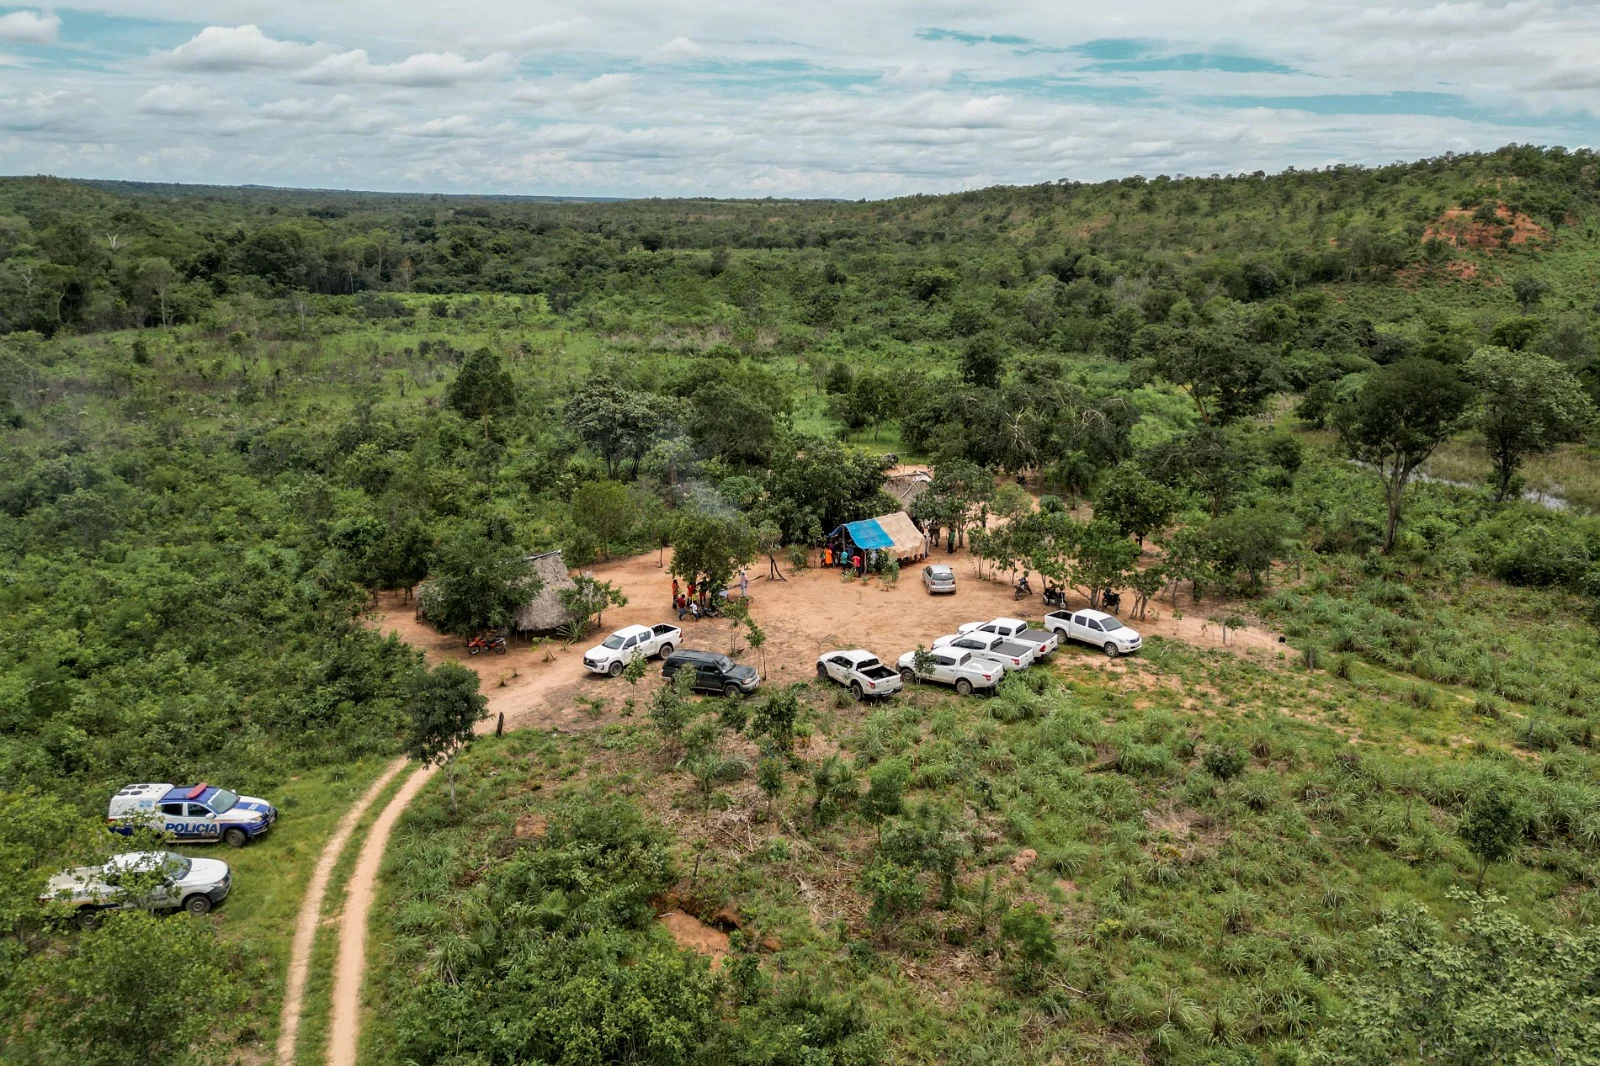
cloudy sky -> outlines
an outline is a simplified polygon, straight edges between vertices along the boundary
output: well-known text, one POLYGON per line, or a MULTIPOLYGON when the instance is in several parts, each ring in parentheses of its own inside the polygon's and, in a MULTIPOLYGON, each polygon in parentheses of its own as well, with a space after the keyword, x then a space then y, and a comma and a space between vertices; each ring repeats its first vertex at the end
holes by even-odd
POLYGON ((0 172, 170 181, 427 191, 597 195, 880 196, 1072 178, 1090 180, 1136 173, 1206 174, 1396 160, 1521 142, 1600 146, 1600 6, 1593 0, 1377 0, 1122 0, 1094 3, 1035 0, 764 3, 698 0, 549 2, 400 0, 109 0, 68 7, 0 8, 0 172))

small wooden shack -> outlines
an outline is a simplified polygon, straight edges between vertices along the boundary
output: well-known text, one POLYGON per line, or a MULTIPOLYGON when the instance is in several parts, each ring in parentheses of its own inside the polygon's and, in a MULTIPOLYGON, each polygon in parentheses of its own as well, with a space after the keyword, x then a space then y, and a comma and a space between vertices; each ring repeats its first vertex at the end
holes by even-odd
POLYGON ((561 590, 574 587, 574 583, 564 563, 560 549, 527 556, 542 584, 540 592, 516 613, 513 624, 514 629, 520 633, 551 633, 571 621, 572 616, 560 599, 561 590))

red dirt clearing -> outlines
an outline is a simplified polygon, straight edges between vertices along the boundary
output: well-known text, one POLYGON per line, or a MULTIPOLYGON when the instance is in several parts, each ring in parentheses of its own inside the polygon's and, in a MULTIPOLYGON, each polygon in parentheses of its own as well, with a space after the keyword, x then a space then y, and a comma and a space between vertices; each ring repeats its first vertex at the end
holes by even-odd
MULTIPOLYGON (((933 560, 955 565, 959 590, 954 596, 930 597, 921 586, 920 564, 906 566, 897 589, 886 589, 878 578, 845 583, 837 570, 785 571, 788 581, 766 580, 764 562, 751 568, 751 616, 768 633, 764 654, 748 651, 729 620, 682 621, 685 647, 736 653, 770 680, 783 683, 813 678, 817 656, 829 649, 865 647, 892 664, 902 653, 956 630, 960 623, 1000 616, 1041 618, 1045 612, 1038 597, 1016 602, 1008 582, 977 579, 974 560, 963 551, 950 557, 937 550, 933 560)), ((614 707, 591 708, 580 701, 591 698, 613 703, 632 698, 642 706, 660 677, 653 665, 637 688, 621 680, 588 674, 581 665, 582 653, 603 635, 595 633, 568 649, 553 640, 542 646, 515 639, 507 655, 467 656, 463 639, 440 634, 415 619, 413 606, 394 593, 380 596, 374 625, 423 650, 430 661, 458 661, 479 673, 494 716, 483 724, 490 731, 503 711, 506 728, 541 728, 580 732, 614 716, 614 707)), ((593 573, 616 584, 629 598, 629 605, 605 613, 605 631, 627 624, 676 620, 670 608, 670 577, 654 553, 599 565, 593 573)), ((1206 618, 1222 612, 1219 602, 1207 602, 1176 619, 1165 602, 1152 605, 1146 622, 1128 622, 1147 636, 1157 634, 1206 648, 1223 648, 1221 627, 1206 618)), ((1228 631, 1227 651, 1282 650, 1275 634, 1251 627, 1228 631)), ((1072 664, 1076 654, 1067 649, 1056 661, 1072 664)), ((1083 597, 1074 595, 1069 605, 1083 607, 1083 597)))

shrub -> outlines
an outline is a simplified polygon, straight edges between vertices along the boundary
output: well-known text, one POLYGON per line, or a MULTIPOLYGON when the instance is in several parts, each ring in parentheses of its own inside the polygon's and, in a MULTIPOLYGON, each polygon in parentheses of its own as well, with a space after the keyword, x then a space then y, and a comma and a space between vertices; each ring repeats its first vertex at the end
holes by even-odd
POLYGON ((1227 781, 1241 773, 1248 764, 1248 755, 1236 746, 1228 744, 1211 747, 1202 758, 1202 767, 1210 774, 1220 780, 1227 781))

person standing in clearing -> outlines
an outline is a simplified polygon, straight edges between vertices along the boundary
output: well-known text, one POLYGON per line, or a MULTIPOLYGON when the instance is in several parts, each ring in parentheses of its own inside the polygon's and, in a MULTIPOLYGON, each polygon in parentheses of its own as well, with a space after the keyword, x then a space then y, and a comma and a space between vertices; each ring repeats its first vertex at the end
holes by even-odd
POLYGON ((864 578, 865 568, 864 560, 858 547, 852 559, 852 564, 856 570, 858 578, 864 578))
POLYGON ((678 607, 680 603, 681 593, 681 586, 678 578, 675 575, 672 580, 672 602, 674 607, 678 607))
POLYGON ((833 554, 831 544, 825 544, 822 553, 822 568, 830 568, 833 564, 833 554))
POLYGON ((741 568, 739 579, 739 585, 741 593, 741 599, 748 600, 749 579, 747 570, 741 568))

